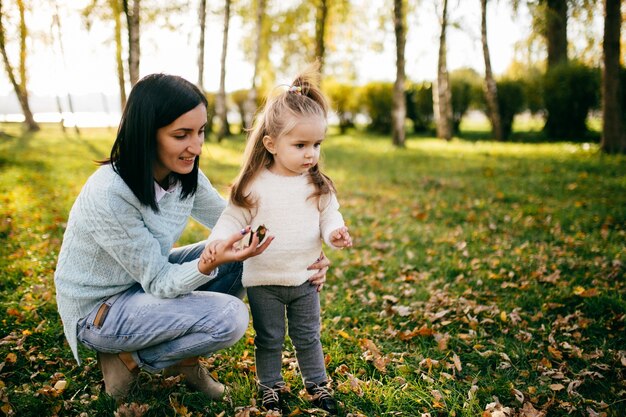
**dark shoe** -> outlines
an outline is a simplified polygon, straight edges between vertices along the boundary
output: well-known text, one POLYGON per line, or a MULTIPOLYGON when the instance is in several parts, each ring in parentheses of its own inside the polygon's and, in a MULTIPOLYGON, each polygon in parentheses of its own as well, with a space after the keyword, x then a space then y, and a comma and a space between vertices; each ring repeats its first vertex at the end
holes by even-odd
POLYGON ((185 360, 164 370, 164 376, 175 376, 181 374, 185 377, 186 384, 192 389, 203 393, 212 399, 216 400, 224 397, 225 391, 225 386, 213 378, 207 369, 198 362, 198 357, 185 360))
POLYGON ((332 390, 328 389, 325 382, 319 385, 315 385, 307 387, 307 393, 312 397, 311 400, 314 406, 323 410, 327 412, 332 415, 337 415, 338 409, 337 402, 332 395, 332 390))
POLYGON ((133 359, 130 353, 126 352, 116 354, 97 352, 98 364, 103 375, 105 387, 105 392, 117 400, 127 396, 130 388, 136 379, 139 372, 139 368, 133 359))
POLYGON ((283 403, 281 395, 284 388, 286 387, 284 383, 278 383, 271 388, 263 386, 262 395, 262 407, 267 411, 272 410, 282 412, 283 403))

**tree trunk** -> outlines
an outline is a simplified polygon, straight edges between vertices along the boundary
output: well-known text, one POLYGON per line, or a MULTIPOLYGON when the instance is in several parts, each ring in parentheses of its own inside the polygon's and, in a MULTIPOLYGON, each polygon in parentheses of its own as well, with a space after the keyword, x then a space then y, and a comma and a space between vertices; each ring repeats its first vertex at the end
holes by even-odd
POLYGON ((139 79, 140 53, 140 0, 132 0, 132 8, 129 7, 128 0, 123 0, 124 13, 125 13, 127 22, 129 47, 128 64, 129 74, 131 86, 135 85, 139 79))
POLYGON ((19 71, 21 78, 19 82, 16 78, 14 71, 7 54, 6 47, 5 30, 3 20, 2 1, 0 0, 0 52, 2 55, 8 77, 13 87, 21 107, 25 120, 24 122, 28 131, 33 132, 41 129, 34 119, 29 103, 27 89, 26 66, 26 38, 28 34, 25 19, 25 9, 23 0, 18 0, 17 3, 19 9, 20 21, 20 64, 19 71))
POLYGON ((120 93, 120 108, 122 112, 125 107, 127 98, 126 93, 125 76, 124 65, 122 55, 123 48, 122 41, 122 25, 121 18, 122 8, 120 4, 120 0, 109 0, 110 6, 115 24, 115 33, 114 33, 116 49, 115 53, 118 81, 118 85, 120 93))
POLYGON ((546 21, 546 37, 548 53, 548 68, 551 68, 560 63, 567 61, 567 13, 568 9, 567 0, 547 0, 546 21))
POLYGON ((315 31, 315 58, 319 60, 320 65, 319 69, 320 73, 323 73, 323 69, 325 56, 325 40, 329 6, 328 4, 328 0, 318 0, 318 4, 316 16, 315 31))
POLYGON ((263 27, 264 17, 267 1, 265 0, 257 0, 256 31, 256 40, 254 56, 254 71, 252 79, 252 85, 249 91, 248 97, 245 108, 245 128, 250 129, 252 126, 254 115, 256 111, 258 91, 257 92, 258 84, 257 79, 259 78, 261 55, 261 50, 263 42, 263 27))
POLYGON ((500 114, 498 102, 498 97, 496 83, 494 78, 491 65, 487 34, 487 0, 481 0, 481 36, 485 66, 485 82, 484 86, 489 118, 491 122, 494 137, 497 141, 501 141, 504 139, 501 124, 500 114))
POLYGON ((446 42, 447 14, 448 0, 443 0, 443 9, 441 25, 441 30, 439 46, 438 65, 438 74, 435 88, 433 90, 433 94, 434 114, 436 119, 437 131, 437 137, 450 141, 452 137, 452 113, 451 94, 449 82, 449 75, 447 69, 447 64, 446 57, 447 51, 446 42))
POLYGON ((199 17, 200 35, 198 46, 198 57, 197 61, 198 69, 198 78, 197 85, 200 90, 204 92, 204 86, 203 82, 204 74, 205 44, 206 18, 206 0, 200 0, 199 5, 198 13, 199 17))
POLYGON ((218 141, 221 141, 225 137, 230 135, 230 131, 227 116, 226 96, 225 89, 226 62, 228 41, 228 37, 230 17, 231 0, 225 0, 224 22, 223 39, 221 59, 220 84, 218 94, 216 100, 216 109, 218 117, 220 121, 220 125, 218 133, 218 141))
MULTIPOLYGON (((53 17, 53 21, 57 32, 57 37, 60 54, 64 69, 68 68, 67 67, 63 43, 61 26, 60 17, 58 9, 58 4, 55 4, 55 13, 53 17)), ((68 89, 67 94, 68 105, 70 112, 75 117, 75 112, 72 98, 71 94, 68 89)), ((63 131, 65 132, 64 119, 62 113, 62 109, 59 97, 57 95, 57 103, 61 117, 61 123, 63 127, 63 131)), ((77 136, 80 136, 80 131, 78 126, 78 122, 79 121, 75 120, 74 129, 77 136)))
POLYGON ((406 32, 404 0, 394 0, 394 28, 396 40, 396 79, 394 84, 393 93, 392 128, 392 132, 393 144, 398 147, 405 147, 405 125, 406 111, 405 88, 405 56, 406 32))
POLYGON ((601 148, 606 153, 626 153, 626 133, 622 124, 622 112, 620 98, 620 90, 625 87, 620 85, 620 62, 621 0, 604 0, 605 10, 604 18, 603 59, 602 98, 603 124, 601 148))

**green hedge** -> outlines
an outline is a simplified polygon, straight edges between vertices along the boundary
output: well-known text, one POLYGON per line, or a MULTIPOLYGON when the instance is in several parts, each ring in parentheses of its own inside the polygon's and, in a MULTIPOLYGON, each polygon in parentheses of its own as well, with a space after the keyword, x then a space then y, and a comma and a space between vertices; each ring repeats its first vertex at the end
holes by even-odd
POLYGON ((575 62, 561 64, 547 71, 544 80, 544 101, 547 114, 547 118, 544 130, 550 139, 572 139, 586 136, 587 131, 586 120, 590 110, 599 106, 600 94, 600 71, 575 62))

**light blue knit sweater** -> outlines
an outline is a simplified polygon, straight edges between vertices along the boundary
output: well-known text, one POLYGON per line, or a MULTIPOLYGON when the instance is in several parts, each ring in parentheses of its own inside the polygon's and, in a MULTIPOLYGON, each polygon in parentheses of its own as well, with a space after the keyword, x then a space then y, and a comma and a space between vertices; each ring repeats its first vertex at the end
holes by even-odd
POLYGON ((183 231, 191 216, 207 227, 212 228, 226 205, 225 201, 213 187, 203 173, 199 172, 197 193, 181 201, 179 187, 175 192, 167 193, 158 203, 160 211, 156 213, 148 206, 142 205, 122 179, 109 164, 101 167, 88 179, 71 210, 59 256, 55 274, 56 295, 59 313, 63 322, 65 334, 76 360, 80 363, 77 347, 77 322, 95 308, 102 300, 129 288, 138 282, 146 292, 162 298, 169 298, 188 293, 208 281, 210 277, 199 272, 196 261, 180 264, 168 263, 168 254, 183 231))

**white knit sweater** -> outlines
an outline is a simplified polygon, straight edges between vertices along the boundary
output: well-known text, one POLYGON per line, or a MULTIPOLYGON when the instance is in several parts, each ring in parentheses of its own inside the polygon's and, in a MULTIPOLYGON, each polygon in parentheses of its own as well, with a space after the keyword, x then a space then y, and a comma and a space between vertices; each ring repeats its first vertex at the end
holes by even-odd
POLYGON ((244 260, 243 279, 244 287, 267 285, 297 286, 304 283, 314 273, 306 268, 314 263, 321 253, 322 239, 331 247, 330 233, 344 225, 343 217, 338 210, 339 206, 336 196, 332 194, 322 197, 318 202, 318 198, 309 198, 315 189, 308 174, 290 177, 277 175, 265 169, 254 180, 248 190, 257 202, 257 206, 253 211, 230 204, 225 209, 209 236, 209 242, 226 239, 250 223, 253 231, 262 223, 268 230, 268 234, 276 237, 268 248, 260 255, 244 260))

